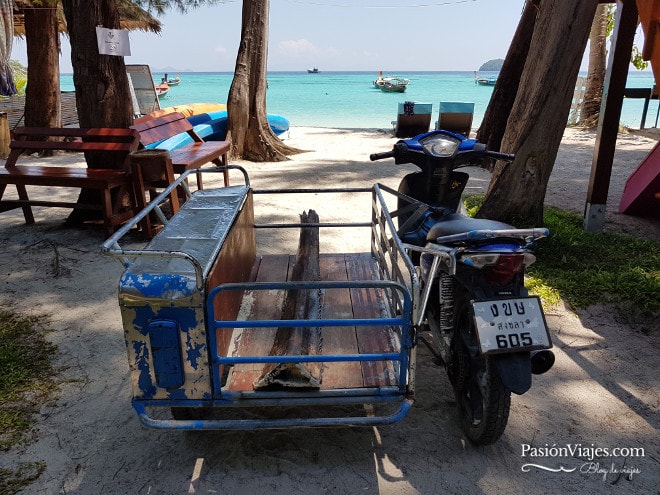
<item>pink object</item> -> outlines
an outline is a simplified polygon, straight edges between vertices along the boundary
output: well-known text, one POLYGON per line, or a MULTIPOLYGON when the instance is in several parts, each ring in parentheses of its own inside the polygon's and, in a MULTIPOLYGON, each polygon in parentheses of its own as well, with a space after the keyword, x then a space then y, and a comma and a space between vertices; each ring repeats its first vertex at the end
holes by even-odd
POLYGON ((647 156, 627 180, 622 196, 619 207, 619 212, 635 216, 660 217, 660 141, 649 153, 647 156))

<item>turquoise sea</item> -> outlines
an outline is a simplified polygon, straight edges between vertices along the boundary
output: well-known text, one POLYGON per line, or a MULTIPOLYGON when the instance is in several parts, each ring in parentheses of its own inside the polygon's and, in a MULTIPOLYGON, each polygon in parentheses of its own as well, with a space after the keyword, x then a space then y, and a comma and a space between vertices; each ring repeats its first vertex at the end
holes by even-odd
MULTIPOLYGON (((272 72, 268 74, 267 112, 286 117, 293 126, 303 126, 349 128, 392 128, 391 121, 396 119, 398 103, 408 101, 432 103, 436 118, 439 101, 466 101, 475 103, 474 127, 478 127, 486 110, 493 88, 475 84, 473 72, 410 72, 382 75, 405 77, 411 81, 405 93, 385 93, 373 87, 373 81, 378 75, 374 72, 321 72, 314 74, 302 72, 272 72)), ((171 87, 168 95, 160 100, 161 107, 200 102, 226 103, 233 73, 182 72, 168 74, 169 79, 179 75, 182 81, 180 85, 171 87)), ((639 129, 644 101, 640 99, 625 99, 622 111, 621 124, 639 129)), ((651 71, 629 73, 627 87, 652 87, 655 82, 651 71)), ((659 101, 650 102, 646 123, 646 127, 655 127, 659 101)), ((64 92, 74 90, 71 74, 62 74, 61 87, 64 92)), ((159 83, 164 74, 154 71, 153 78, 159 83)), ((489 73, 479 73, 485 77, 489 73)))

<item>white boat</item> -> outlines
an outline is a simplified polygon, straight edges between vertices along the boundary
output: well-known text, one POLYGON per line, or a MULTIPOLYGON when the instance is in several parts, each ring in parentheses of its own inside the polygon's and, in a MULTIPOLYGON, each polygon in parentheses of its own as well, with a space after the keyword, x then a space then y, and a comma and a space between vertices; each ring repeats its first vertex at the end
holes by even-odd
POLYGON ((410 82, 410 80, 406 78, 396 77, 382 77, 382 71, 379 71, 377 79, 373 81, 373 85, 377 88, 387 92, 404 92, 407 86, 410 82))
POLYGON ((165 78, 168 85, 171 86, 175 86, 180 84, 181 80, 178 74, 174 79, 168 79, 167 76, 167 74, 165 74, 165 78))
POLYGON ((496 84, 497 80, 497 76, 491 76, 483 77, 478 75, 476 70, 475 72, 474 70, 475 82, 476 84, 484 86, 493 86, 496 84))
POLYGON ((315 67, 311 69, 307 69, 307 72, 310 73, 318 73, 320 72, 318 68, 316 67, 315 67))
POLYGON ((169 91, 170 87, 166 82, 162 82, 164 83, 156 84, 155 87, 156 94, 159 98, 163 97, 167 96, 167 95, 169 91))
POLYGON ((400 80, 392 79, 394 80, 389 80, 384 82, 378 86, 381 91, 386 92, 392 92, 401 93, 405 92, 407 87, 407 83, 403 82, 400 80))

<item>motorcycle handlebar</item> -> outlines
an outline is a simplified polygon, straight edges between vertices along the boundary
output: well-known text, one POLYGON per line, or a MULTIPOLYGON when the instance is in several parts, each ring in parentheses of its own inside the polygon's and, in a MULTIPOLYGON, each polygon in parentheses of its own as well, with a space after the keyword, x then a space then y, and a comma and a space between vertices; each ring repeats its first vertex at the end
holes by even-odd
MULTIPOLYGON (((484 155, 490 158, 497 160, 501 160, 509 162, 514 161, 515 155, 511 154, 492 151, 484 151, 484 155)), ((395 157, 401 153, 401 150, 399 150, 395 147, 393 150, 385 152, 376 153, 370 154, 370 160, 375 161, 395 157)))
POLYGON ((492 151, 488 151, 484 154, 489 157, 497 160, 501 160, 509 162, 511 162, 515 159, 515 155, 513 154, 504 153, 492 151))
POLYGON ((370 160, 373 161, 394 157, 395 155, 394 151, 393 150, 391 151, 378 153, 374 153, 370 155, 370 160))

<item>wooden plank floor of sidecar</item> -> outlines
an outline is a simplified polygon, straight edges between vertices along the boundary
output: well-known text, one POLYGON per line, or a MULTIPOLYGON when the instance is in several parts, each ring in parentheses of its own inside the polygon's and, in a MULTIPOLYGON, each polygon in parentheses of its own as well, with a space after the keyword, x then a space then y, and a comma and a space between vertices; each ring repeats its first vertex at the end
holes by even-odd
MULTIPOLYGON (((400 348, 399 338, 395 330, 388 326, 338 326, 322 328, 322 354, 334 355, 399 352, 400 348)), ((381 387, 397 385, 398 364, 391 361, 324 362, 322 377, 321 390, 370 387, 381 387)), ((323 319, 390 317, 385 313, 387 306, 381 290, 363 287, 326 290, 323 299, 323 319)), ((322 254, 320 258, 321 280, 326 281, 378 280, 376 263, 370 253, 350 253, 346 254, 322 254)), ((269 354, 277 328, 246 328, 239 331, 234 330, 229 348, 231 356, 263 356, 269 354)), ((243 302, 241 319, 254 320, 278 319, 285 291, 255 290, 243 296, 251 300, 243 302)), ((278 282, 288 280, 296 256, 284 255, 266 255, 257 258, 252 273, 256 282, 278 282)), ((263 371, 264 364, 235 364, 229 373, 224 389, 232 392, 253 391, 253 384, 263 371)))

